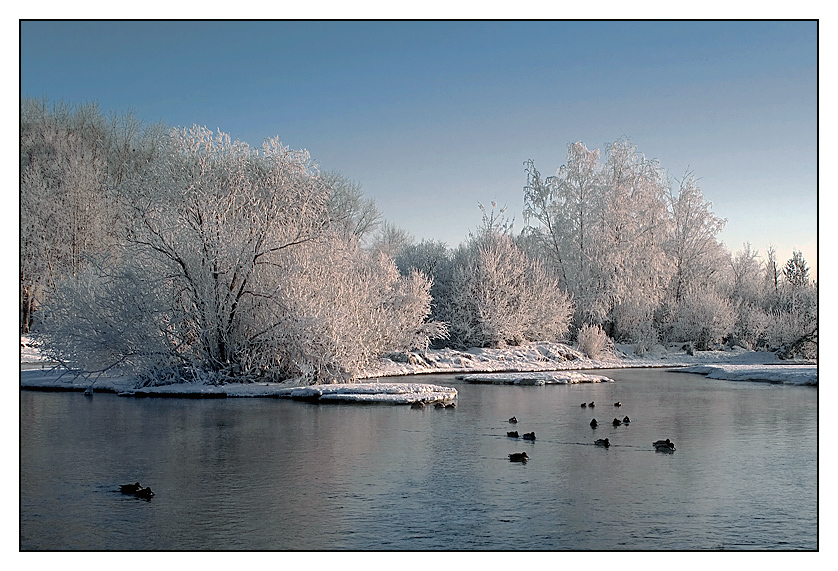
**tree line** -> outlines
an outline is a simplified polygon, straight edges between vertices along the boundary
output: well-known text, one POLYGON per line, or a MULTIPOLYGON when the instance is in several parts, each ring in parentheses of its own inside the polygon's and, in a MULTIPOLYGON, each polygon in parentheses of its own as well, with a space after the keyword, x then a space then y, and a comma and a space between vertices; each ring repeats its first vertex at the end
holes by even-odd
POLYGON ((579 142, 568 146, 567 163, 544 179, 529 160, 525 165, 525 227, 517 234, 501 210, 483 208, 483 221, 457 249, 436 241, 415 241, 408 233, 387 222, 358 184, 338 173, 320 170, 305 151, 292 150, 271 138, 258 149, 202 127, 178 128, 144 124, 132 114, 104 116, 95 104, 73 106, 28 98, 21 99, 20 228, 20 330, 38 335, 49 357, 85 372, 131 372, 150 384, 191 377, 216 380, 301 377, 315 383, 357 377, 381 355, 399 355, 433 346, 499 346, 539 340, 571 341, 593 330, 615 341, 633 343, 638 353, 667 340, 689 341, 699 350, 726 341, 752 348, 789 346, 817 330, 816 287, 799 252, 781 268, 771 249, 765 262, 748 246, 733 256, 715 239, 724 222, 713 215, 693 176, 685 176, 675 194, 657 163, 645 159, 626 139, 608 146, 605 162, 579 142))

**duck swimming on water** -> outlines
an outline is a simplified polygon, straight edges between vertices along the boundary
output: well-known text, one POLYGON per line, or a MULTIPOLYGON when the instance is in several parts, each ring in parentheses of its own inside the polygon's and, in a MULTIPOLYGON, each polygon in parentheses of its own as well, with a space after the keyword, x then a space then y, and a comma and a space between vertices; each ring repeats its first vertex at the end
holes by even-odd
POLYGON ((536 440, 536 437, 535 432, 530 432, 532 433, 527 433, 523 434, 523 439, 530 440, 536 440))
POLYGON ((616 426, 620 426, 622 423, 622 421, 620 419, 616 418, 614 418, 612 422, 612 425, 616 427, 616 426))
POLYGON ((653 442, 653 445, 656 449, 656 451, 669 452, 675 451, 675 447, 673 442, 671 442, 668 438, 664 440, 660 440, 653 442))
POLYGON ((596 428, 597 427, 597 423, 596 419, 592 419, 591 423, 590 421, 590 425, 592 428, 596 428))
POLYGON ((516 431, 511 431, 506 433, 508 437, 518 438, 519 436, 518 432, 516 431))
POLYGON ((139 482, 133 483, 135 484, 120 485, 120 492, 124 494, 128 494, 145 499, 150 499, 154 494, 150 487, 143 487, 139 482))
POLYGON ((139 482, 133 483, 135 484, 120 485, 120 491, 125 494, 134 494, 143 488, 139 482))
POLYGON ((529 458, 525 451, 518 453, 513 453, 509 454, 510 461, 515 462, 519 462, 526 463, 529 458))
POLYGON ((630 422, 630 418, 627 416, 625 416, 622 421, 624 425, 625 424, 629 424, 630 422))
POLYGON ((510 418, 508 422, 511 423, 517 423, 518 421, 516 417, 514 416, 510 418))
POLYGON ((595 445, 600 446, 606 447, 606 448, 610 446, 610 443, 608 438, 604 438, 606 439, 599 439, 595 441, 595 445))

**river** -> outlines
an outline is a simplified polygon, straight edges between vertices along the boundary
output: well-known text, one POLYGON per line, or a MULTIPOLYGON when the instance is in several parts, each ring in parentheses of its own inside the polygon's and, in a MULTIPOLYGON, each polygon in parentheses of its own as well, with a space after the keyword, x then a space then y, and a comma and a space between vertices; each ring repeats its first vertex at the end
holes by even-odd
POLYGON ((817 388, 712 380, 696 375, 649 369, 592 371, 612 377, 615 383, 535 386, 471 385, 446 374, 401 379, 457 387, 458 408, 414 410, 407 406, 342 404, 320 405, 280 399, 250 398, 206 399, 130 398, 98 393, 89 398, 77 393, 20 391, 20 549, 25 550, 812 550, 818 549, 818 502, 817 388), (119 485, 136 481, 151 487, 156 495, 148 501, 119 493, 119 485), (656 452, 651 441, 670 437, 677 449, 671 454, 656 452), (536 441, 509 438, 509 430, 536 433, 536 441), (512 452, 528 452, 527 464, 509 462, 512 452), (627 416, 631 424, 612 427, 611 420, 627 416), (596 447, 593 440, 608 437, 612 447, 596 447), (579 406, 594 401, 596 408, 579 406))

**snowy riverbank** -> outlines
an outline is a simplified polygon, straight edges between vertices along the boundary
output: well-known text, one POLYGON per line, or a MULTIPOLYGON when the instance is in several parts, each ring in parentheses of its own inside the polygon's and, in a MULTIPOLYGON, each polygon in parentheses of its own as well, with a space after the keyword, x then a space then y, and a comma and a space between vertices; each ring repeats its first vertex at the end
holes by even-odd
POLYGON ((714 379, 734 381, 754 381, 796 385, 817 386, 817 380, 818 374, 816 365, 803 365, 789 364, 767 365, 717 363, 717 364, 698 365, 674 370, 678 372, 693 373, 705 375, 709 378, 714 379))
POLYGON ((606 375, 580 372, 585 370, 654 367, 706 375, 710 378, 737 381, 754 381, 817 386, 817 364, 798 364, 779 360, 775 354, 735 348, 727 350, 696 352, 691 356, 674 344, 666 349, 660 346, 642 356, 635 355, 629 346, 617 346, 614 352, 597 359, 590 359, 569 346, 557 343, 538 343, 502 349, 431 350, 381 359, 376 368, 368 371, 355 383, 303 386, 296 379, 278 383, 233 383, 222 385, 183 383, 154 387, 135 388, 136 380, 130 377, 101 377, 95 380, 76 376, 65 370, 54 369, 39 356, 37 345, 22 337, 20 387, 31 390, 98 391, 138 397, 222 398, 235 397, 272 397, 324 402, 370 402, 399 404, 451 402, 457 398, 457 389, 429 384, 385 381, 387 377, 405 377, 433 373, 457 373, 459 379, 474 383, 536 385, 599 382, 612 382, 606 375))

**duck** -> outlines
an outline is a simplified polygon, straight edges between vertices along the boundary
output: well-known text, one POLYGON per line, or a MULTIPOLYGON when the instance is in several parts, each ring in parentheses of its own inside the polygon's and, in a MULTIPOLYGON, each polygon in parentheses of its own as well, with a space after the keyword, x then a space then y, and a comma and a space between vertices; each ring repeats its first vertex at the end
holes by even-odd
POLYGON ((656 449, 656 451, 669 452, 675 451, 675 447, 673 443, 668 438, 665 440, 660 440, 653 442, 653 445, 656 449))
POLYGON ((441 402, 437 402, 434 406, 436 407, 434 408, 445 408, 445 404, 441 402))
POLYGON ((595 405, 594 401, 591 402, 587 405, 592 408, 596 406, 595 405))
POLYGON ((412 409, 423 409, 425 405, 424 404, 423 402, 419 401, 412 403, 411 406, 412 409))
POLYGON ((616 427, 616 426, 620 426, 622 423, 622 421, 620 419, 616 418, 614 418, 612 422, 612 425, 616 427))
POLYGON ((587 407, 587 403, 582 403, 581 406, 582 408, 586 408, 587 407))
POLYGON ((536 437, 535 432, 529 432, 531 433, 527 433, 523 434, 523 439, 530 440, 536 440, 536 437))
POLYGON ((629 424, 630 422, 630 418, 627 416, 625 416, 622 421, 624 425, 625 424, 629 424))
POLYGON ((592 419, 591 423, 590 421, 590 425, 592 428, 596 428, 597 427, 597 423, 596 419, 592 419))
POLYGON ((511 423, 517 423, 518 421, 516 417, 514 416, 510 418, 508 422, 511 423))
POLYGON ((622 407, 621 402, 617 401, 619 402, 615 402, 614 405, 616 407, 622 407))
POLYGON ((517 438, 519 437, 519 435, 517 431, 511 431, 506 433, 508 437, 517 438))
POLYGON ((606 447, 606 448, 610 446, 610 443, 608 438, 604 438, 606 439, 598 439, 595 441, 595 445, 600 446, 606 447))
POLYGON ((146 499, 150 499, 154 494, 150 487, 144 487, 138 482, 132 484, 120 485, 120 492, 124 494, 128 494, 133 495, 140 498, 146 499))
POLYGON ((529 458, 525 451, 518 453, 513 453, 509 454, 509 460, 512 462, 519 462, 526 463, 529 458))
POLYGON ((133 484, 120 485, 120 491, 125 494, 135 494, 142 489, 141 483, 137 482, 133 484))
POLYGON ((450 403, 445 404, 445 408, 452 408, 450 409, 456 408, 456 403, 452 402, 450 403))

